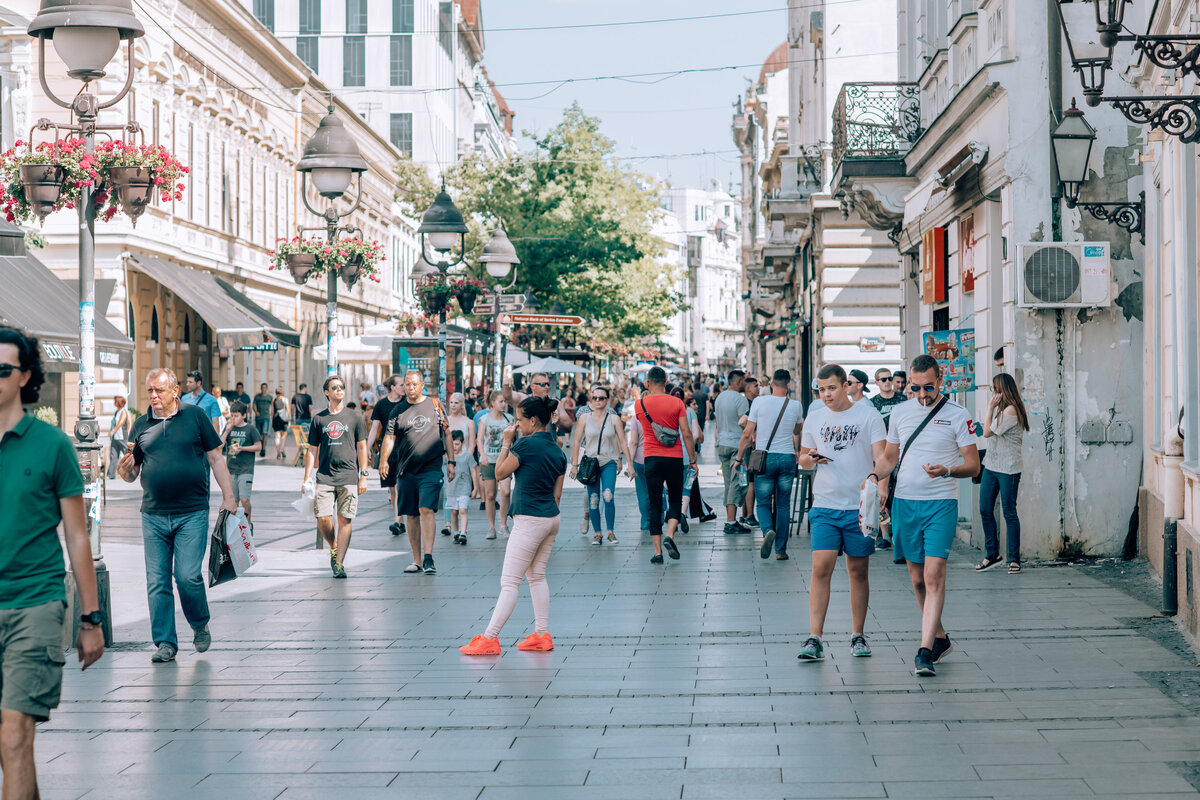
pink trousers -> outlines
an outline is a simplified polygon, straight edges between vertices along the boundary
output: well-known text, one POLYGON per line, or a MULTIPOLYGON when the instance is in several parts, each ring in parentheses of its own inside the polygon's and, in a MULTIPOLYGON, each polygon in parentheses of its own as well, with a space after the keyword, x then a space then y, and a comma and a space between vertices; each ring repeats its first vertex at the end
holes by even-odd
POLYGON ((500 593, 492 616, 485 633, 488 637, 496 637, 515 609, 522 577, 527 578, 534 611, 536 633, 547 633, 550 598, 545 576, 546 567, 553 543, 559 529, 561 516, 543 517, 516 515, 506 548, 502 571, 500 593))

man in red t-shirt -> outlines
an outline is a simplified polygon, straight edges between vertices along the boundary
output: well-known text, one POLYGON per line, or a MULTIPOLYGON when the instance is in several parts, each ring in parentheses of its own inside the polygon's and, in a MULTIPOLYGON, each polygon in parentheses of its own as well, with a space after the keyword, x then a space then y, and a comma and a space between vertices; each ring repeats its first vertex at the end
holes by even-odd
POLYGON ((636 416, 642 427, 644 435, 645 477, 649 499, 649 526, 655 551, 650 563, 662 564, 664 547, 672 559, 678 559, 680 555, 673 536, 681 518, 682 497, 684 477, 683 448, 687 447, 690 463, 697 464, 695 446, 684 403, 680 400, 666 393, 666 372, 660 367, 652 367, 646 377, 646 391, 635 407, 636 416), (677 437, 673 445, 666 446, 660 442, 653 429, 654 424, 676 431, 677 437), (665 539, 662 534, 662 497, 664 484, 668 495, 667 532, 665 539))

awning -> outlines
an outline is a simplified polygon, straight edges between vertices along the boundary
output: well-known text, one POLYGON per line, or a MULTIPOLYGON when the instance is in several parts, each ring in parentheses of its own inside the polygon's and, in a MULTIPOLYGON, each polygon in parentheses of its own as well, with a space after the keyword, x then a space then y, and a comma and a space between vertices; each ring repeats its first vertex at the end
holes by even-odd
POLYGON ((185 267, 167 260, 145 255, 136 255, 130 259, 130 265, 156 281, 175 294, 195 311, 215 332, 218 349, 238 349, 244 347, 254 347, 274 341, 290 346, 299 346, 299 334, 225 281, 210 273, 185 267))
MULTIPOLYGON (((29 255, 0 256, 0 322, 14 326, 37 338, 42 350, 43 368, 48 372, 77 372, 80 327, 78 294, 37 259, 29 255)), ((134 344, 104 316, 103 310, 107 306, 100 306, 95 318, 96 366, 132 369, 134 344)))

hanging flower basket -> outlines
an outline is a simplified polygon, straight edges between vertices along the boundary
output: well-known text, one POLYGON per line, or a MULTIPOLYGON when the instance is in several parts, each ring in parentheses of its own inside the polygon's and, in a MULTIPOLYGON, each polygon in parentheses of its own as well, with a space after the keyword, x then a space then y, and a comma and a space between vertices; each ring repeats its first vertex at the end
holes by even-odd
POLYGON ((325 264, 321 257, 321 252, 326 246, 326 241, 318 239, 306 239, 299 237, 288 239, 277 239, 275 248, 268 252, 270 270, 288 270, 297 284, 305 284, 310 278, 319 277, 326 272, 325 264))
POLYGON ((455 278, 447 281, 450 287, 451 293, 457 300, 461 312, 465 315, 471 314, 477 299, 487 292, 487 286, 483 282, 469 278, 455 278))
POLYGON ((340 276, 349 289, 353 287, 359 279, 363 270, 364 262, 362 256, 355 256, 346 260, 339 269, 340 276))
POLYGON ((136 225, 136 221, 157 196, 164 203, 182 199, 185 186, 183 180, 190 170, 179 161, 162 145, 136 145, 120 141, 111 141, 96 145, 95 160, 101 183, 109 190, 102 199, 99 192, 96 197, 97 208, 103 207, 102 217, 107 221, 120 210, 136 225))
POLYGON ((439 276, 433 276, 418 283, 417 288, 418 299, 428 315, 433 316, 438 316, 446 309, 453 294, 453 290, 450 284, 439 276))
POLYGON ((20 184, 32 214, 41 219, 58 208, 65 175, 65 168, 51 163, 29 163, 19 165, 20 184))
POLYGON ((347 287, 352 288, 362 276, 378 283, 379 264, 385 260, 382 245, 377 241, 368 242, 358 237, 342 238, 322 243, 317 256, 327 271, 337 270, 347 287))
POLYGON ((157 188, 154 173, 146 167, 132 166, 119 166, 108 169, 108 182, 116 201, 122 210, 136 226, 136 222, 153 200, 157 188))
POLYGON ((296 284, 302 284, 306 283, 310 275, 316 267, 317 256, 313 253, 308 253, 299 252, 286 254, 285 258, 287 267, 290 271, 296 284))

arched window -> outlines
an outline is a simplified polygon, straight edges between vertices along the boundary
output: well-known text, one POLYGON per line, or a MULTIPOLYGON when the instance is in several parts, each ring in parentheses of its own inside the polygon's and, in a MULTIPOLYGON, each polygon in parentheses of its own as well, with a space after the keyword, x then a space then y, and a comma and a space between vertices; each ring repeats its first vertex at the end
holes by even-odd
POLYGON ((150 341, 157 343, 160 341, 159 326, 159 319, 156 305, 152 309, 150 337, 150 341))

